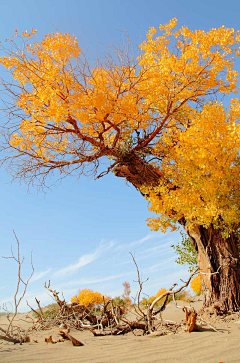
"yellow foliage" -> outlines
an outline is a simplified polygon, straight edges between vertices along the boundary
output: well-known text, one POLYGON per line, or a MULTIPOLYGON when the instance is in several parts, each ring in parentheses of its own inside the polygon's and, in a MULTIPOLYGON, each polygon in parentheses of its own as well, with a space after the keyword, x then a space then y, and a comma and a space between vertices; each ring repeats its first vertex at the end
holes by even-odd
MULTIPOLYGON (((148 304, 151 305, 154 300, 158 297, 162 295, 162 294, 166 292, 166 289, 165 288, 161 288, 157 293, 155 296, 151 296, 148 300, 146 299, 144 299, 144 304, 148 304)), ((160 301, 159 299, 158 305, 161 305, 163 303, 163 299, 161 299, 160 301)))
POLYGON ((190 285, 192 289, 197 295, 201 294, 202 285, 201 282, 201 276, 199 275, 197 276, 196 276, 192 279, 191 284, 192 285, 190 285))
POLYGON ((70 301, 73 303, 76 302, 78 302, 78 300, 77 296, 73 296, 70 301))
MULTIPOLYGON (((7 68, 15 80, 16 92, 11 91, 11 98, 15 97, 14 109, 19 111, 20 117, 13 117, 13 127, 6 132, 6 138, 18 160, 22 157, 22 175, 43 175, 56 168, 69 174, 71 170, 79 170, 86 165, 97 165, 100 158, 107 156, 117 164, 123 160, 126 154, 156 158, 152 165, 161 178, 158 187, 146 187, 142 190, 148 197, 150 211, 157 213, 158 217, 149 219, 148 223, 153 230, 177 229, 177 222, 184 216, 192 228, 196 224, 206 227, 211 223, 218 229, 220 222, 227 234, 240 218, 239 188, 237 182, 240 178, 239 160, 240 138, 240 104, 238 98, 233 98, 229 107, 225 108, 221 102, 222 94, 238 93, 238 73, 234 68, 235 59, 239 56, 240 33, 224 26, 207 31, 201 30, 193 31, 184 26, 176 30, 178 20, 174 18, 164 25, 160 24, 159 29, 150 28, 145 40, 139 45, 140 55, 132 62, 130 54, 119 56, 119 64, 114 64, 114 57, 92 69, 87 64, 75 37, 61 33, 49 34, 39 43, 32 42, 37 31, 23 32, 25 48, 20 53, 18 46, 13 43, 5 56, 0 57, 0 63, 7 68), (212 95, 216 101, 210 101, 212 95)), ((16 42, 21 38, 16 30, 14 37, 16 42)))
POLYGON ((162 295, 162 294, 166 292, 166 289, 164 288, 162 288, 157 292, 156 297, 156 298, 162 295))
POLYGON ((92 307, 103 303, 103 297, 100 293, 92 291, 92 290, 86 288, 82 290, 81 290, 77 298, 76 296, 72 297, 71 302, 78 302, 78 303, 87 307, 92 307))

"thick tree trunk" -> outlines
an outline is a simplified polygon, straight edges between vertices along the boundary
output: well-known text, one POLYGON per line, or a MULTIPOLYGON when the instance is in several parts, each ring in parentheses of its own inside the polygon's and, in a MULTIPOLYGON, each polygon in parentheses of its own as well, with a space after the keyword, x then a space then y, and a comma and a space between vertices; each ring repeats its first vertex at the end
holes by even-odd
POLYGON ((204 307, 211 307, 220 313, 225 313, 229 311, 238 311, 240 308, 240 261, 236 238, 233 233, 227 238, 223 238, 220 229, 214 229, 211 224, 207 229, 201 226, 196 226, 193 228, 189 228, 185 220, 183 218, 180 222, 185 230, 193 241, 198 254, 197 257, 200 270, 202 279, 204 302, 204 307))
MULTIPOLYGON (((219 312, 236 311, 240 309, 240 263, 236 237, 232 234, 229 238, 223 238, 220 229, 214 229, 212 225, 207 228, 200 226, 196 226, 193 228, 189 228, 186 220, 183 218, 179 221, 192 240, 198 254, 198 260, 200 271, 207 275, 202 274, 204 304, 204 308, 212 307, 219 312)), ((115 175, 119 177, 123 177, 135 186, 139 191, 142 186, 158 185, 162 175, 146 162, 141 159, 138 155, 132 153, 125 156, 123 160, 118 164, 114 171, 115 175)))

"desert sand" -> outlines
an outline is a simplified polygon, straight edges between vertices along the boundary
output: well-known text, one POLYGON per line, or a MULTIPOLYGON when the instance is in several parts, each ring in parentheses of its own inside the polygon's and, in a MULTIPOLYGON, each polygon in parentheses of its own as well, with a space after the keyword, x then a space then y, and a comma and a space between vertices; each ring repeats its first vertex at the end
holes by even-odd
MULTIPOLYGON (((199 331, 190 333, 183 331, 177 334, 171 334, 163 336, 135 336, 131 333, 121 336, 94 337, 90 331, 79 331, 71 329, 70 334, 85 344, 81 347, 73 347, 70 341, 66 341, 54 344, 47 344, 44 339, 51 335, 54 341, 59 339, 58 328, 41 331, 31 334, 31 342, 19 345, 0 340, 0 363, 13 362, 66 362, 89 362, 93 363, 108 362, 158 362, 163 363, 168 362, 189 363, 198 362, 217 363, 221 362, 228 363, 240 362, 240 321, 228 321, 230 322, 215 323, 214 326, 222 331, 215 332, 206 326, 199 331), (37 339, 38 343, 32 342, 37 339)), ((180 309, 176 308, 174 304, 170 302, 163 314, 163 318, 179 322, 184 319, 184 312, 180 309)), ((27 325, 23 320, 26 314, 18 314, 15 321, 15 325, 20 325, 26 329, 27 325)), ((6 316, 0 315, 0 327, 7 323, 6 316)), ((197 311, 201 306, 201 302, 190 303, 197 311)), ((184 301, 179 303, 184 305, 184 301)))

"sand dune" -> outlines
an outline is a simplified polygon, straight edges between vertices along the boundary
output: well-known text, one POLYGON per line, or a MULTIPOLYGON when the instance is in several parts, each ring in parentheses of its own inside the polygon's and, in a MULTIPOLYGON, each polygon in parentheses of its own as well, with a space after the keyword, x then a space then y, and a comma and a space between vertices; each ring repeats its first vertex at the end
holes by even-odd
MULTIPOLYGON (((73 347, 69 340, 62 343, 50 344, 45 343, 45 337, 52 335, 53 340, 59 340, 58 329, 56 328, 50 330, 37 332, 31 335, 31 342, 20 345, 1 341, 0 346, 0 362, 54 362, 58 363, 63 362, 89 362, 93 363, 108 362, 159 362, 163 363, 168 362, 182 362, 189 363, 198 362, 217 363, 221 362, 228 363, 240 362, 240 323, 236 322, 214 324, 217 328, 222 329, 222 332, 215 332, 205 326, 202 331, 189 333, 183 331, 175 335, 170 335, 157 337, 149 336, 135 336, 130 333, 124 336, 93 337, 90 331, 82 331, 71 330, 72 335, 84 343, 84 347, 73 347), (33 339, 39 342, 34 344, 33 339)), ((170 302, 164 313, 163 318, 180 322, 184 317, 184 313, 170 302)), ((6 316, 0 316, 0 326, 6 323, 6 316)), ((201 303, 197 302, 192 304, 196 310, 200 308, 201 303)), ((25 327, 27 324, 20 320, 15 323, 25 327)), ((19 314, 17 319, 24 319, 25 314, 19 314)))

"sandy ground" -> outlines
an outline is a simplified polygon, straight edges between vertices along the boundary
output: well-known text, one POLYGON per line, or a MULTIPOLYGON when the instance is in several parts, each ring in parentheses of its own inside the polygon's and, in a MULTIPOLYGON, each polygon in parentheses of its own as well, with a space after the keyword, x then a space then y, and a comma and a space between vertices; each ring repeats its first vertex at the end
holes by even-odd
MULTIPOLYGON (((151 362, 158 362, 163 363, 167 362, 190 363, 196 362, 215 363, 223 362, 228 363, 240 362, 240 322, 231 322, 227 323, 218 323, 213 326, 222 329, 222 332, 215 332, 206 327, 203 331, 188 333, 183 331, 175 335, 162 336, 158 337, 144 336, 135 336, 131 333, 124 336, 117 336, 95 337, 88 331, 77 331, 72 329, 70 333, 85 344, 81 347, 73 347, 69 340, 62 343, 50 344, 45 343, 45 337, 52 335, 54 340, 59 339, 58 330, 57 328, 45 331, 37 332, 31 335, 31 342, 21 345, 0 341, 0 363, 13 362, 66 362, 89 362, 93 363, 108 362, 142 362, 146 363, 151 362), (34 344, 33 339, 39 342, 34 344)), ((180 322, 184 318, 184 314, 181 309, 177 309, 171 302, 167 307, 162 318, 180 322)), ((0 326, 4 327, 6 320, 6 316, 0 316, 0 326)), ((191 304, 197 311, 201 306, 201 302, 196 302, 191 304)), ((25 327, 26 325, 23 320, 19 320, 14 323, 25 327)), ((19 314, 17 319, 24 319, 25 314, 19 314)))

